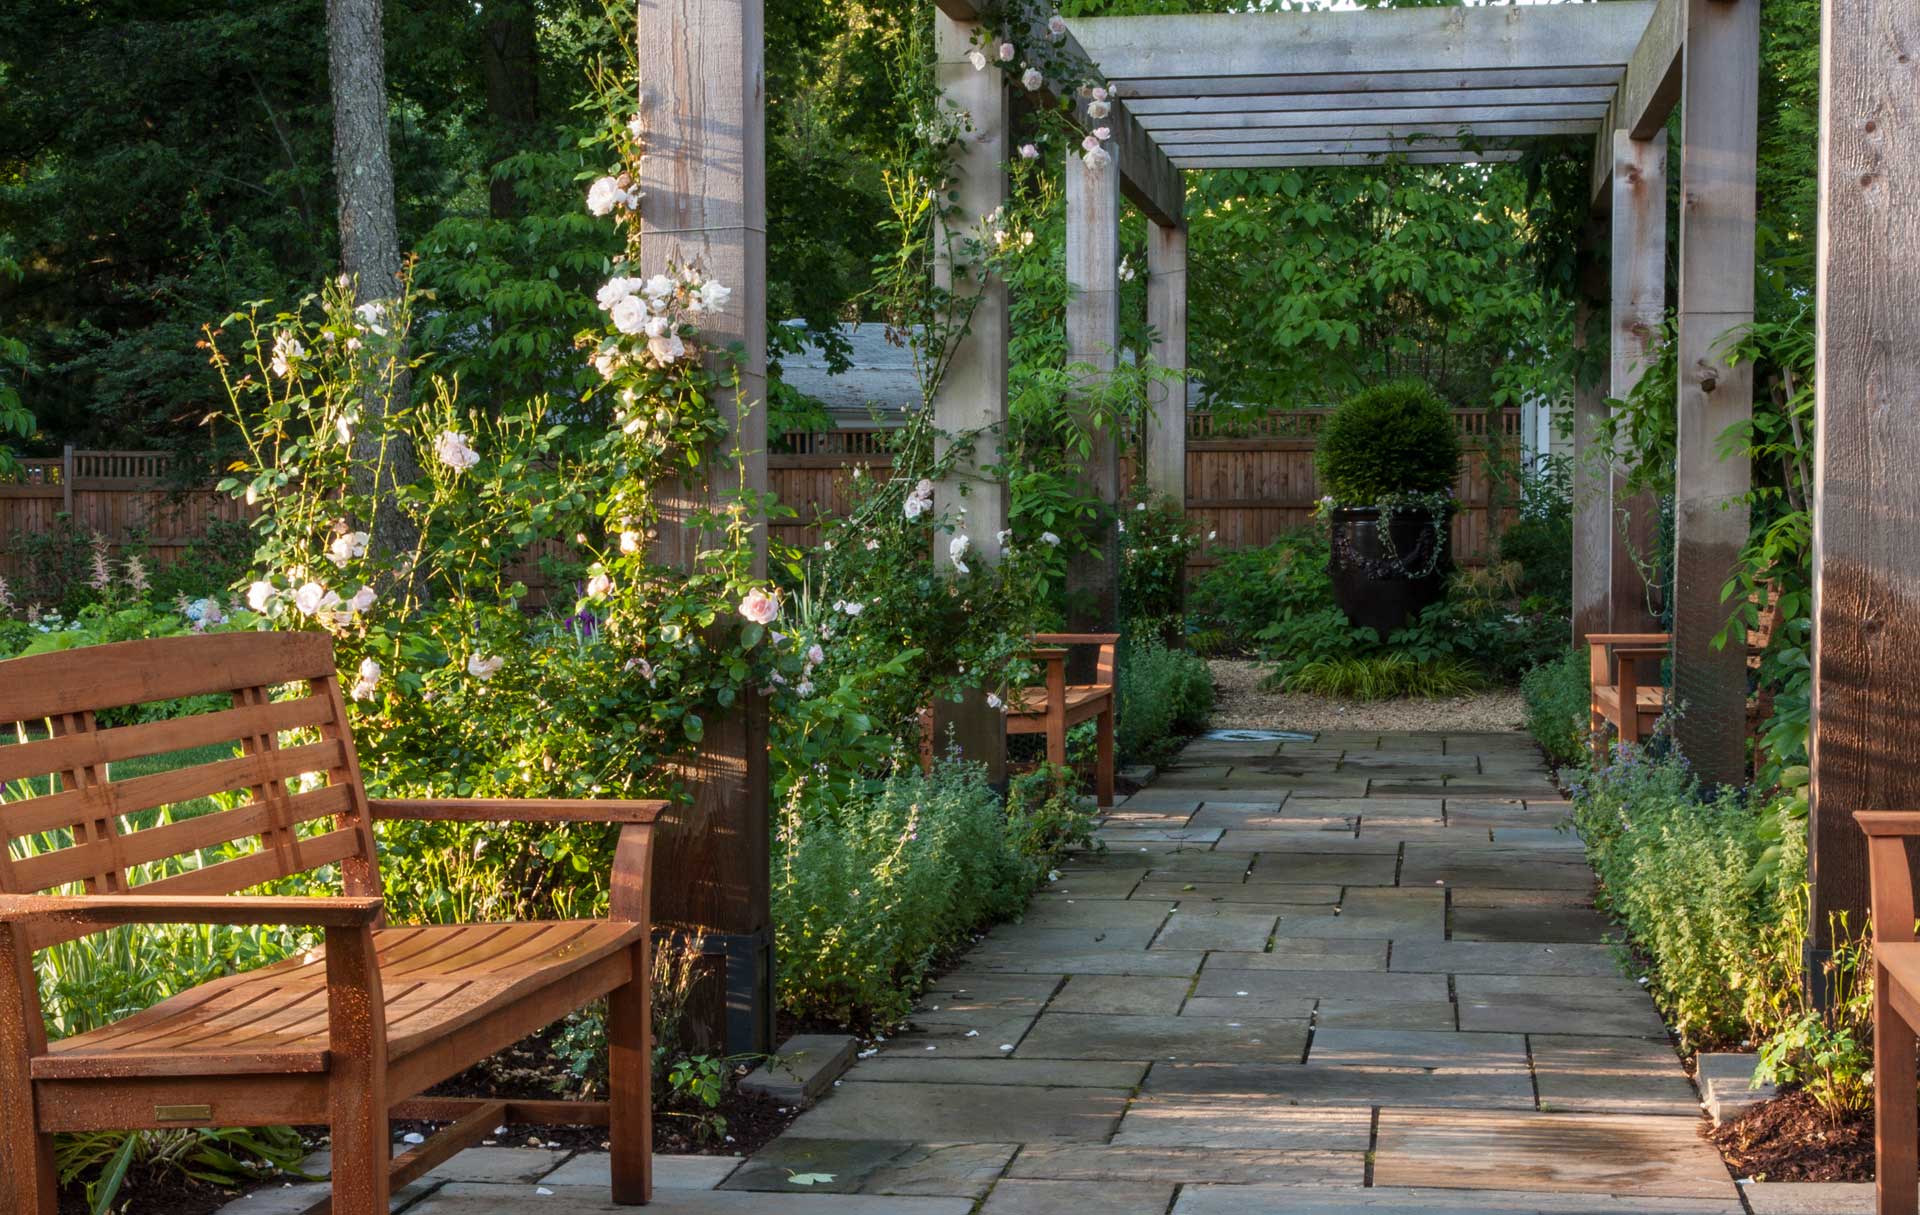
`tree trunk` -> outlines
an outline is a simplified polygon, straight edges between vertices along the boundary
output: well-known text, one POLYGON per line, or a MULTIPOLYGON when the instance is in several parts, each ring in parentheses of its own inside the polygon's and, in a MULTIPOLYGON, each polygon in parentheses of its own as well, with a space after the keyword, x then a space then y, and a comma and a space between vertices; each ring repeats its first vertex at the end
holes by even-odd
MULTIPOLYGON (((343 268, 355 283, 355 303, 393 300, 401 291, 403 267, 400 249, 388 132, 381 0, 328 0, 329 64, 334 115, 334 159, 343 268)), ((378 365, 366 368, 371 381, 363 399, 363 416, 355 441, 355 491, 373 496, 376 506, 369 526, 372 547, 391 555, 411 554, 419 541, 417 527, 397 510, 391 488, 419 479, 416 455, 403 436, 392 436, 381 451, 381 430, 376 423, 394 401, 404 405, 411 394, 404 351, 380 353, 378 365)), ((403 578, 417 589, 417 576, 410 572, 403 578)))
MULTIPOLYGON (((500 0, 487 6, 481 40, 491 144, 489 168, 511 155, 525 150, 539 123, 539 59, 533 5, 516 0, 500 0)), ((513 218, 521 209, 512 182, 490 177, 490 214, 497 219, 513 218)))

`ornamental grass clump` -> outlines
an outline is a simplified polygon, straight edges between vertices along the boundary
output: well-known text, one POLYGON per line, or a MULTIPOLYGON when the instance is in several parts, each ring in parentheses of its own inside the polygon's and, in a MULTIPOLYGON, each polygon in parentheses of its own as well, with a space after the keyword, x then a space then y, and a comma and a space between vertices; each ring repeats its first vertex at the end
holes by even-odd
POLYGON ((1458 435, 1447 403, 1429 386, 1417 380, 1400 380, 1355 393, 1333 411, 1320 432, 1315 460, 1323 493, 1342 506, 1369 506, 1411 495, 1443 494, 1452 487, 1459 473, 1461 455, 1458 435))

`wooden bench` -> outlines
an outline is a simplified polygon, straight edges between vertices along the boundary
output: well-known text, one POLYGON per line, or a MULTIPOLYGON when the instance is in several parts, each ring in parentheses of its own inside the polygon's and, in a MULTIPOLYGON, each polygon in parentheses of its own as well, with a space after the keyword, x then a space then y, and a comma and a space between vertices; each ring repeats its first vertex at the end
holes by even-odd
POLYGON ((1666 708, 1666 690, 1659 680, 1659 664, 1670 655, 1671 635, 1663 633, 1591 634, 1587 638, 1590 661, 1590 741, 1596 763, 1605 762, 1607 726, 1612 725, 1622 743, 1639 743, 1649 736, 1666 708))
POLYGON ((1916 1068, 1916 1033, 1920 1031, 1920 940, 1916 940, 1915 876, 1909 862, 1909 840, 1920 836, 1920 811, 1861 811, 1853 816, 1868 838, 1874 994, 1874 1054, 1873 1069, 1877 1210, 1885 1215, 1920 1211, 1920 1111, 1916 1107, 1916 1086, 1920 1084, 1920 1068, 1916 1068))
POLYGON ((1034 634, 1033 657, 1045 664, 1045 685, 1014 690, 1007 706, 1008 734, 1045 734, 1047 741, 1047 761, 1063 768, 1067 762, 1066 734, 1073 726, 1088 720, 1097 720, 1095 780, 1098 805, 1106 807, 1113 805, 1115 784, 1114 712, 1115 651, 1118 634, 1034 634), (1066 670, 1070 646, 1095 644, 1099 647, 1093 684, 1068 684, 1066 670))
POLYGON ((40 737, 0 747, 0 783, 44 777, 49 794, 0 804, 0 1213, 56 1215, 53 1137, 57 1132, 324 1123, 332 1132, 334 1213, 386 1215, 390 1193, 511 1121, 609 1126, 614 1203, 643 1204, 650 1198, 649 862, 652 825, 666 804, 652 801, 375 800, 365 793, 328 637, 315 633, 251 633, 128 642, 0 662, 0 720, 40 737), (620 823, 607 920, 386 927, 374 826, 377 819, 620 823), (103 1028, 48 1042, 33 964, 34 951, 126 924, 294 925, 324 930, 325 951, 211 981, 103 1028), (424 1090, 601 997, 609 997, 610 1101, 602 1103, 420 1098, 424 1090), (236 757, 116 780, 112 763, 235 742, 236 757), (213 694, 230 707, 102 728, 99 712, 213 694), (453 1124, 424 1144, 391 1159, 390 1118, 442 1119, 453 1124), (242 895, 296 874, 339 884, 339 896, 242 895), (219 793, 240 793, 237 807, 186 817, 143 813, 219 793), (9 858, 7 845, 25 836, 46 850, 9 858), (203 851, 231 845, 238 854, 209 862, 203 851))
MULTIPOLYGON (((1666 633, 1589 634, 1591 743, 1596 762, 1605 762, 1606 728, 1612 726, 1623 743, 1638 743, 1649 737, 1667 706, 1666 689, 1659 681, 1659 664, 1670 656, 1672 636, 1666 633), (1635 707, 1631 714, 1622 707, 1630 703, 1635 707)), ((1753 626, 1747 629, 1747 669, 1757 684, 1762 658, 1769 647, 1777 615, 1777 597, 1769 592, 1753 626)), ((1747 722, 1749 736, 1757 735, 1771 712, 1772 693, 1763 689, 1748 699, 1747 722)))

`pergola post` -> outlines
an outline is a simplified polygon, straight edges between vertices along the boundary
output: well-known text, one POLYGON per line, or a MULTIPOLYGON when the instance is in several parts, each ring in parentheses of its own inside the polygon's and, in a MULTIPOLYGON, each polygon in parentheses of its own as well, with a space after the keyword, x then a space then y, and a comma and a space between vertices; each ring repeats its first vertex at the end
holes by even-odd
POLYGON ((1729 366, 1726 347, 1753 318, 1758 64, 1760 0, 1689 0, 1683 61, 1677 424, 1673 646, 1674 694, 1682 709, 1675 734, 1704 782, 1737 785, 1745 782, 1746 678, 1744 647, 1712 645, 1731 613, 1720 596, 1747 538, 1750 464, 1738 455, 1722 459, 1717 449, 1722 434, 1752 417, 1752 368, 1747 362, 1729 366))
MULTIPOLYGON (((1820 106, 1820 177, 1813 578, 1815 609, 1811 758, 1809 978, 1816 995, 1824 995, 1820 967, 1833 943, 1829 916, 1845 912, 1851 931, 1863 931, 1868 889, 1864 841, 1851 815, 1859 810, 1908 810, 1920 805, 1920 769, 1912 760, 1911 724, 1920 716, 1920 463, 1920 273, 1920 104, 1914 93, 1914 68, 1898 50, 1920 46, 1920 10, 1902 0, 1825 0, 1820 106)), ((1914 1132, 1882 1123, 1884 1138, 1914 1132)))
MULTIPOLYGON (((1607 384, 1599 377, 1584 378, 1577 367, 1573 398, 1571 492, 1572 515, 1572 645, 1584 648, 1588 634, 1610 632, 1611 534, 1610 459, 1603 458, 1595 446, 1606 415, 1607 384)), ((1596 237, 1591 224, 1582 248, 1576 298, 1573 345, 1584 352, 1589 343, 1595 312, 1606 292, 1606 284, 1592 282, 1602 270, 1592 246, 1596 237)))
MULTIPOLYGON (((1089 164, 1077 150, 1068 152, 1065 169, 1066 273, 1070 294, 1065 313, 1068 363, 1086 364, 1095 369, 1094 382, 1115 367, 1120 331, 1119 255, 1120 184, 1121 170, 1116 149, 1112 163, 1089 164)), ((1092 597, 1069 609, 1073 627, 1079 631, 1112 631, 1118 619, 1119 547, 1117 533, 1103 522, 1102 533, 1093 551, 1075 560, 1071 575, 1073 588, 1092 597)), ((1119 501, 1119 440, 1111 425, 1090 427, 1091 452, 1082 478, 1085 489, 1110 507, 1119 501)))
MULTIPOLYGON (((1613 131, 1610 363, 1609 396, 1624 400, 1638 384, 1652 358, 1665 317, 1667 238, 1666 214, 1668 137, 1664 128, 1645 140, 1624 129, 1613 131)), ((1653 559, 1658 527, 1658 504, 1650 492, 1630 493, 1620 452, 1612 457, 1607 536, 1610 589, 1606 621, 1609 632, 1650 632, 1659 625, 1649 608, 1643 564, 1653 559)))
POLYGON ((1146 481, 1155 494, 1167 496, 1184 509, 1186 481, 1186 426, 1187 232, 1184 224, 1148 224, 1147 268, 1148 272, 1147 312, 1153 336, 1150 357, 1160 368, 1180 373, 1180 379, 1156 383, 1150 389, 1152 409, 1147 428, 1144 458, 1146 481))
MULTIPOLYGON (((703 319, 702 338, 716 351, 738 343, 738 391, 722 393, 718 404, 730 438, 717 444, 709 467, 711 484, 662 488, 661 559, 691 569, 704 543, 689 521, 692 510, 724 504, 741 487, 764 492, 767 484, 763 0, 707 0, 699 5, 641 4, 638 17, 638 65, 648 154, 641 160, 642 275, 693 264, 734 292, 724 312, 703 319)), ((699 931, 704 953, 724 959, 725 993, 701 992, 689 1008, 697 1039, 722 1041, 719 1009, 723 1007, 726 1051, 763 1053, 773 1046, 767 707, 762 697, 749 689, 737 708, 707 721, 703 742, 682 773, 693 792, 691 803, 671 810, 656 832, 656 872, 673 876, 653 894, 655 921, 699 931)), ((754 572, 765 575, 767 531, 762 517, 754 530, 754 572)))
MULTIPOLYGON (((1009 321, 1006 283, 986 273, 985 252, 978 242, 985 220, 1006 205, 1010 102, 1004 76, 997 70, 976 71, 966 58, 976 24, 936 11, 936 79, 946 101, 970 117, 973 133, 956 147, 948 189, 955 195, 938 238, 936 277, 952 294, 956 317, 965 319, 965 331, 948 336, 955 343, 931 403, 942 457, 959 441, 971 446, 936 487, 935 506, 942 515, 956 516, 971 545, 964 559, 970 565, 997 563, 1002 547, 997 535, 1008 527, 1009 497, 1006 482, 985 470, 998 464, 1006 425, 1009 321)), ((935 702, 935 750, 943 754, 950 744, 967 760, 986 764, 990 781, 999 786, 1006 780, 1005 718, 987 703, 988 689, 971 689, 960 702, 935 702)), ((934 560, 941 569, 952 568, 949 537, 936 538, 934 560)))

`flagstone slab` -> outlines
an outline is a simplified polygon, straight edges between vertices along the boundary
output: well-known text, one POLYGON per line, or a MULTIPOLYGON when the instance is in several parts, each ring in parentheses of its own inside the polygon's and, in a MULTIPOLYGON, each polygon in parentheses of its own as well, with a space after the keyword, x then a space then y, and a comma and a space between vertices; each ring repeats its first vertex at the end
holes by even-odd
POLYGON ((1304 1015, 1296 1019, 1238 1019, 1234 1024, 1226 1020, 1179 1016, 1106 1017, 1050 1012, 1042 1015, 1015 1052, 1017 1058, 1196 1060, 1231 1062, 1271 1062, 1301 1059, 1307 1042, 1308 1023, 1304 1015))
POLYGON ((1170 843, 1211 844, 1218 841, 1222 830, 1217 827, 1102 827, 1094 832, 1095 838, 1113 847, 1142 843, 1170 843))
POLYGON ((1558 907, 1504 908, 1455 906, 1452 913, 1452 938, 1460 941, 1601 943, 1618 933, 1608 917, 1590 907, 1564 906, 1558 907))
POLYGON ((1263 952, 1273 933, 1280 914, 1272 910, 1225 908, 1201 905, 1190 910, 1184 908, 1170 915, 1153 943, 1154 949, 1199 950, 1220 950, 1263 952))
POLYGON ((1736 1191, 1718 1152, 1698 1135, 1697 1118, 1632 1115, 1509 1113, 1464 1109, 1439 1120, 1424 1111, 1388 1108, 1381 1112, 1373 1176, 1374 1185, 1464 1189, 1570 1191, 1638 1197, 1732 1198, 1736 1191))
POLYGON ((1316 1032, 1312 1056, 1306 1064, 1239 1064, 1155 1062, 1150 1069, 1142 1092, 1234 1095, 1269 1105, 1451 1107, 1532 1110, 1535 1106, 1534 1091, 1519 1037, 1510 1051, 1484 1050, 1479 1057, 1434 1055, 1408 1060, 1340 1049, 1327 1053, 1336 1062, 1321 1062, 1321 1037, 1458 1037, 1467 1035, 1370 1030, 1328 1030, 1316 1032))
POLYGON ((1221 788, 1234 767, 1227 763, 1207 763, 1190 766, 1179 764, 1160 774, 1152 788, 1165 793, 1200 788, 1221 788))
POLYGON ((961 1058, 991 1059, 1005 1053, 998 1050, 999 1044, 1019 1042, 1030 1029, 1038 1013, 1004 1015, 1001 1019, 970 1024, 923 1024, 916 1017, 909 1029, 896 1033, 878 1047, 885 1055, 917 1054, 961 1058))
POLYGON ((1161 899, 1178 901, 1184 913, 1213 904, 1258 904, 1331 905, 1339 902, 1343 887, 1334 884, 1318 885, 1260 882, 1175 882, 1155 879, 1143 882, 1135 888, 1133 897, 1142 900, 1161 899))
MULTIPOLYGON (((975 1201, 967 1198, 932 1198, 811 1193, 806 1188, 790 1187, 790 1192, 778 1193, 656 1188, 647 1215, 970 1215, 975 1201)), ((409 1210, 409 1215, 494 1215, 531 1202, 545 1215, 630 1215, 635 1207, 613 1205, 607 1186, 549 1186, 458 1183, 443 1187, 409 1210)))
POLYGON ((885 1140, 819 1139, 785 1134, 769 1144, 725 1180, 721 1190, 784 1193, 853 1193, 980 1198, 1000 1175, 1020 1145, 1013 1143, 928 1144, 885 1140), (803 1188, 792 1179, 797 1176, 810 1179, 803 1188))
POLYGON ((1209 962, 1209 967, 1249 969, 1359 971, 1379 971, 1387 968, 1389 943, 1383 940, 1352 939, 1347 940, 1289 935, 1290 926, 1284 911, 1279 933, 1273 940, 1271 951, 1261 954, 1220 955, 1209 962))
POLYGON ((1201 794, 1167 786, 1168 775, 1163 775, 1156 781, 1155 785, 1132 794, 1118 803, 1117 808, 1127 810, 1183 810, 1190 813, 1199 809, 1202 799, 1201 794))
POLYGON ((1156 1015, 1170 1016, 1179 1013, 1192 982, 1186 978, 1159 978, 1131 976, 1080 975, 1071 977, 1048 1006, 1048 1011, 1115 1016, 1156 1015))
POLYGON ((1146 879, 1150 881, 1238 880, 1246 875, 1253 858, 1243 853, 1224 853, 1216 850, 1209 852, 1189 852, 1165 854, 1151 858, 1146 879))
POLYGON ((1008 975, 963 968, 957 969, 935 979, 915 1004, 913 1013, 917 1019, 964 1019, 964 1015, 986 1014, 1010 1011, 1038 1011, 1051 997, 1059 985, 1058 978, 1034 975, 1008 975))
POLYGON ((1193 816, 1193 825, 1237 831, 1258 831, 1278 833, 1288 840, 1324 833, 1351 838, 1358 821, 1358 815, 1293 815, 1237 810, 1215 809, 1210 802, 1193 816))
POLYGON ((1541 908, 1591 908, 1593 904, 1592 891, 1585 889, 1519 889, 1479 886, 1470 886, 1450 889, 1450 902, 1453 907, 1480 907, 1504 909, 1541 908))
POLYGON ((1355 1215, 1388 1212, 1416 1215, 1742 1215, 1738 1201, 1577 1195, 1371 1187, 1340 1188, 1263 1185, 1208 1185, 1184 1186, 1170 1215, 1355 1215))
POLYGON ((1521 800, 1483 800, 1455 797, 1446 800, 1446 815, 1449 823, 1454 825, 1493 828, 1508 826, 1553 826, 1565 818, 1565 811, 1558 807, 1538 807, 1521 800))
POLYGON ((1192 991, 1195 998, 1246 999, 1289 997, 1342 1000, 1368 1000, 1405 999, 1446 1002, 1450 992, 1445 974, 1406 974, 1362 971, 1243 969, 1231 968, 1238 959, 1217 955, 1209 960, 1192 991))
POLYGON ((1394 884, 1398 864, 1397 851, 1361 853, 1310 852, 1296 850, 1265 850, 1274 844, 1270 833, 1236 832, 1228 831, 1223 839, 1223 846, 1261 852, 1249 876, 1263 883, 1325 884, 1390 886, 1394 884))
MULTIPOLYGON (((1029 954, 1050 953, 1074 953, 1107 950, 1145 950, 1159 929, 1159 922, 1130 925, 1091 923, 1074 926, 1045 926, 1029 923, 1006 924, 994 928, 983 941, 982 946, 987 954, 1011 951, 1029 954)), ((1103 906, 1127 906, 1123 900, 1101 900, 1103 906)))
POLYGON ((955 1084, 971 1084, 1007 1087, 1130 1089, 1142 1082, 1148 1066, 1144 1061, 1117 1061, 1017 1059, 997 1051, 993 1059, 943 1058, 933 1055, 904 1052, 893 1054, 884 1052, 859 1062, 851 1078, 865 1082, 955 1084))
POLYGON ((1124 899, 1130 896, 1149 871, 1144 865, 1135 868, 1107 870, 1095 869, 1066 869, 1056 870, 1060 877, 1049 880, 1037 894, 1040 899, 1053 900, 1071 897, 1088 898, 1113 898, 1124 899))
MULTIPOLYGON (((669 1189, 712 1189, 720 1185, 743 1161, 738 1156, 700 1156, 680 1154, 654 1154, 653 1159, 655 1187, 669 1189)), ((611 1184, 610 1155, 605 1152, 580 1152, 563 1165, 539 1179, 542 1186, 596 1186, 604 1188, 611 1184)))
POLYGON ((1428 889, 1349 887, 1335 917, 1314 918, 1283 914, 1278 932, 1282 935, 1407 940, 1443 940, 1446 935, 1446 906, 1444 889, 1428 889))
POLYGON ((1372 1109, 1367 1106, 1335 1107, 1304 1107, 1262 1102, 1242 1094, 1158 1093, 1141 1095, 1130 1107, 1113 1141, 1116 1146, 1300 1149, 1364 1152, 1371 1147, 1372 1109))
POLYGON ((1068 946, 1018 949, 991 947, 990 941, 979 946, 968 955, 968 964, 974 968, 998 972, 1061 975, 1092 974, 1170 976, 1191 976, 1198 973, 1206 954, 1201 951, 1155 950, 1068 946))
POLYGON ((1101 817, 1102 827, 1172 827, 1185 826, 1193 816, 1193 812, 1186 809, 1160 809, 1122 804, 1104 811, 1101 817))
POLYGON ((1753 1215, 1874 1215, 1876 1194, 1874 1183, 1803 1183, 1758 1183, 1742 1185, 1742 1189, 1753 1215))
POLYGON ((1133 1183, 1150 1182, 1194 1183, 1199 1182, 1290 1182, 1312 1184, 1361 1184, 1365 1170, 1366 1153, 1304 1150, 1114 1146, 1099 1147, 1042 1145, 1023 1150, 1008 1171, 1007 1177, 1133 1183))
POLYGON ((913 1140, 925 1142, 1039 1142, 1044 1141, 1103 1142, 1110 1136, 1126 1106, 1129 1093, 1126 1089, 1022 1088, 1019 1101, 1009 1101, 992 1088, 983 1085, 864 1081, 855 1076, 840 1083, 828 1098, 799 1117, 786 1134, 806 1138, 913 1140))
POLYGON ((1438 1031, 1455 1029, 1457 1025, 1456 1007, 1449 1001, 1426 1001, 1375 998, 1347 1000, 1321 1000, 1315 1008, 1314 1022, 1317 1029, 1334 1028, 1438 1031))
POLYGON ((1558 889, 1588 891, 1594 886, 1594 876, 1584 859, 1559 853, 1525 848, 1473 847, 1458 848, 1436 847, 1417 848, 1409 846, 1401 872, 1401 884, 1411 887, 1443 883, 1450 886, 1476 886, 1509 889, 1558 889))
POLYGON ((1090 900, 1080 903, 1059 900, 1033 905, 1019 922, 1023 926, 1045 929, 1103 925, 1124 928, 1154 927, 1165 919, 1172 907, 1171 903, 1160 903, 1141 900, 1107 901, 1090 900))
POLYGON ((1105 1182, 1008 1179, 997 1184, 980 1211, 980 1215, 1164 1215, 1173 1199, 1175 1185, 1167 1182, 1130 1184, 1120 1188, 1105 1182))
POLYGON ((1557 976, 1512 976, 1464 975, 1454 978, 1461 1029, 1482 1032, 1559 1033, 1588 1036, 1636 1036, 1665 1039, 1667 1031, 1650 998, 1629 981, 1557 976))
POLYGON ((1593 1112, 1692 1115, 1699 1109, 1699 1095, 1687 1077, 1676 1054, 1665 1042, 1621 1037, 1590 1037, 1556 1034, 1532 1034, 1528 1037, 1541 1109, 1557 1112, 1593 1112))
MULTIPOLYGON (((1618 956, 1613 947, 1599 944, 1465 941, 1459 939, 1443 941, 1413 940, 1394 943, 1389 969, 1398 973, 1589 976, 1612 979, 1620 976, 1618 956)), ((1454 914, 1458 916, 1460 909, 1456 899, 1454 914)))
MULTIPOLYGON (((1368 839, 1346 831, 1316 830, 1293 830, 1277 831, 1264 830, 1260 831, 1227 832, 1225 838, 1238 836, 1245 846, 1239 851, 1281 854, 1395 857, 1401 852, 1399 842, 1389 840, 1368 839)), ((1233 850, 1216 845, 1216 852, 1233 850)))
POLYGON ((1246 999, 1211 997, 1189 998, 1179 1011, 1182 1016, 1210 1018, 1237 1024, 1247 1020, 1292 1019, 1306 1019, 1313 1016, 1318 1002, 1312 996, 1261 996, 1246 999))
POLYGON ((1491 829, 1492 840, 1499 847, 1530 847, 1575 852, 1584 855, 1585 843, 1577 834, 1557 829, 1549 824, 1533 826, 1499 826, 1491 829))

